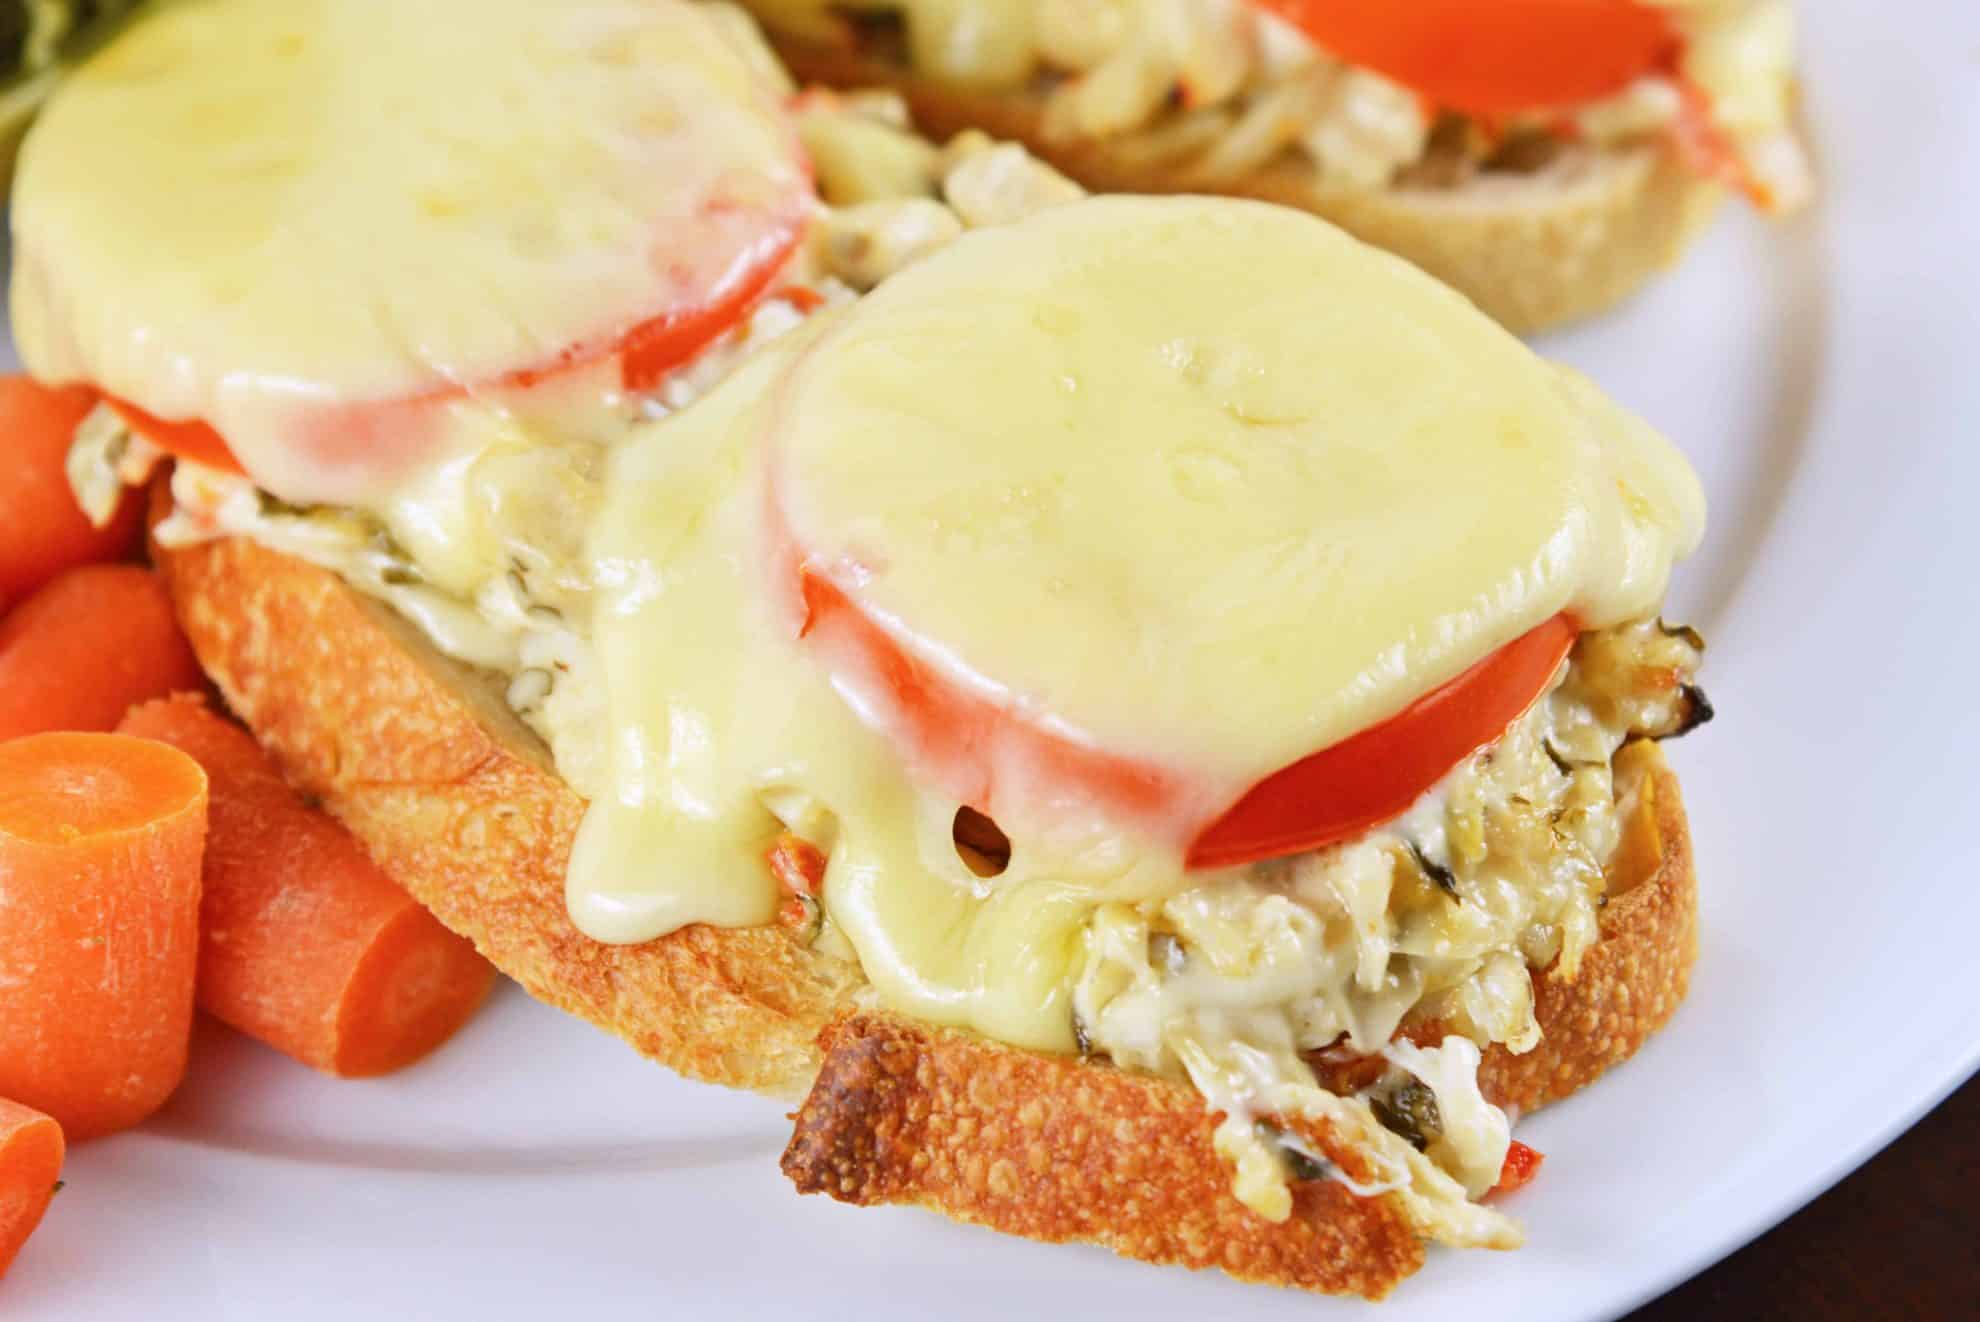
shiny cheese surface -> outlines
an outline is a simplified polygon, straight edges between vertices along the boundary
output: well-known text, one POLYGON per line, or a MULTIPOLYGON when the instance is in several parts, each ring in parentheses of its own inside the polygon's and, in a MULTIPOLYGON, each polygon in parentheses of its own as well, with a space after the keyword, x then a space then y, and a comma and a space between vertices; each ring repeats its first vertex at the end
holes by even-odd
MULTIPOLYGON (((911 652, 964 687, 1080 742, 1143 759, 1198 787, 1198 813, 1217 811, 1271 771, 1373 725, 1559 611, 1597 628, 1655 609, 1675 559, 1702 533, 1703 498, 1688 465, 1665 441, 1414 269, 1294 211, 1222 199, 1099 199, 975 236, 881 287, 797 364, 779 402, 773 457, 777 498, 803 552, 911 652)), ((1048 828, 1046 794, 1005 789, 992 810, 1008 831, 1048 828)))
POLYGON ((1098 894, 1120 894, 1123 869, 1064 859, 1020 860, 992 885, 968 871, 949 840, 956 802, 926 793, 833 689, 830 675, 802 652, 763 586, 760 519, 764 421, 779 377, 815 330, 768 348, 700 403, 627 441, 615 454, 589 548, 599 575, 591 626, 609 709, 607 766, 573 848, 567 879, 568 908, 580 929, 601 940, 637 943, 695 921, 737 926, 770 921, 780 897, 763 855, 787 819, 830 851, 825 902, 857 950, 869 978, 888 1002, 938 1022, 968 1025, 1023 1045, 1062 1050, 1070 1045, 1070 966, 1078 933, 1098 894))
POLYGON ((592 620, 612 734, 609 764, 572 856, 567 898, 578 926, 605 941, 640 942, 689 922, 766 922, 779 897, 762 855, 780 829, 798 830, 829 855, 823 903, 886 1005, 1027 1046, 1072 1049, 1068 980, 1097 905, 1155 898, 1189 886, 1174 842, 1097 817, 1016 830, 1008 869, 980 878, 959 859, 950 832, 958 801, 928 769, 908 766, 847 677, 806 645, 774 581, 772 495, 863 597, 898 624, 903 642, 1090 735, 1169 760, 1225 788, 1381 717, 1563 607, 1594 625, 1655 608, 1673 558, 1695 543, 1703 510, 1694 477, 1669 446, 1420 275, 1304 216, 1226 200, 1087 200, 963 240, 776 345, 698 403, 617 448, 586 552, 600 575, 592 620))
MULTIPOLYGON (((346 463, 335 441, 378 419, 374 406, 419 400, 604 351, 632 325, 715 296, 740 268, 789 235, 810 195, 805 170, 777 96, 730 28, 680 0, 186 0, 141 21, 65 83, 28 139, 15 194, 13 324, 26 366, 43 380, 87 380, 162 417, 211 423, 261 484, 290 499, 352 503, 379 495, 380 463, 346 463)), ((472 419, 457 401, 436 410, 391 410, 362 448, 429 458, 472 419)))

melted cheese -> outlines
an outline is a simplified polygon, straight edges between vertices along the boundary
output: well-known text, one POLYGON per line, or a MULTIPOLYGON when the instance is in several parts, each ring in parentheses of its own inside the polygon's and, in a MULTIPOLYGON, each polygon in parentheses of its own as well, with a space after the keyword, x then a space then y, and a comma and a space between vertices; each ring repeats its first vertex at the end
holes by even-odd
POLYGON ((927 655, 997 682, 1076 728, 1197 767, 1225 787, 1367 725, 1559 609, 1598 625, 1652 608, 1703 518, 1696 480, 1669 446, 1418 273, 1298 214, 1227 201, 1098 199, 969 236, 771 348, 701 402, 617 449, 587 552, 600 573, 592 620, 612 734, 608 784, 586 816, 567 882, 573 918, 594 937, 643 941, 687 922, 764 922, 778 898, 761 854, 785 825, 829 852, 824 904, 885 1004, 1026 1046, 1071 1049, 1070 974, 1097 906, 1169 895, 1188 885, 1173 847, 1094 820, 1023 834, 1001 876, 980 879, 957 857, 949 832, 956 807, 862 718, 862 694, 805 647, 770 590, 764 499, 778 478, 797 524, 834 554, 855 554, 874 571, 864 589, 895 619, 914 621, 927 655))
POLYGON ((24 148, 14 210, 13 326, 25 363, 40 379, 89 381, 163 416, 211 422, 262 485, 289 499, 353 503, 385 495, 379 454, 446 455, 457 433, 478 442, 487 411, 460 400, 438 409, 364 412, 547 365, 575 347, 599 353, 628 328, 672 308, 704 302, 795 225, 810 196, 801 157, 777 93, 729 28, 694 5, 627 0, 548 4, 514 0, 211 0, 169 6, 140 22, 80 70, 54 97, 24 148), (365 465, 337 458, 335 439, 377 421, 365 465))
MULTIPOLYGON (((1646 613, 1662 598, 1672 560, 1697 543, 1703 500, 1689 468, 1667 444, 1573 377, 1539 359, 1439 284, 1298 213, 1251 203, 1103 198, 1039 222, 975 234, 876 291, 797 365, 779 406, 778 487, 797 540, 923 661, 1014 712, 1043 713, 1070 738, 1152 762, 1200 786, 1200 809, 1217 810, 1271 771, 1368 727, 1561 610, 1593 629, 1646 613)), ((999 797, 992 810, 1013 837, 1051 827, 1042 790, 999 797)))

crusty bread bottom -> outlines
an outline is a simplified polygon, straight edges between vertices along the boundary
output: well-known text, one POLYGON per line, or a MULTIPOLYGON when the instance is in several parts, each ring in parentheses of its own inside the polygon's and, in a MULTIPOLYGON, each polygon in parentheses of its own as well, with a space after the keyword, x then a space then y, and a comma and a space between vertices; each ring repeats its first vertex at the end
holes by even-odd
POLYGON ((900 66, 845 50, 779 41, 778 51, 801 81, 845 88, 885 86, 903 94, 918 129, 939 141, 966 128, 980 128, 995 138, 1019 142, 1091 190, 1103 192, 1213 192, 1253 197, 1310 211, 1373 244, 1401 255, 1458 290, 1506 327, 1524 334, 1592 315, 1618 303, 1678 258, 1715 210, 1724 189, 1684 168, 1669 149, 1647 147, 1613 151, 1573 148, 1535 174, 1488 173, 1456 188, 1397 187, 1369 192, 1323 189, 1313 171, 1293 164, 1271 167, 1238 181, 1207 181, 1185 169, 1148 170, 1103 141, 1057 142, 1043 132, 1043 102, 1034 94, 974 92, 910 73, 900 66))
MULTIPOLYGON (((1379 1297, 1421 1262, 1421 1239, 1391 1198, 1357 1199, 1332 1180, 1300 1185, 1292 1219, 1270 1224, 1237 1204, 1201 1098, 1185 1085, 1078 1060, 1032 1053, 884 1014, 849 1011, 860 972, 801 944, 783 929, 689 928, 643 946, 608 947, 572 927, 563 900, 564 861, 583 807, 486 680, 436 654, 400 619, 321 569, 239 539, 156 553, 187 632, 208 673, 296 784, 343 820, 391 875, 534 995, 613 1031, 644 1053, 695 1079, 792 1095, 809 1087, 783 1167, 799 1187, 856 1202, 909 1202, 1035 1239, 1095 1241, 1149 1261, 1219 1268, 1246 1279, 1379 1297)), ((1682 999, 1695 946, 1695 881, 1678 787, 1653 744, 1633 744, 1618 759, 1627 820, 1598 943, 1574 983, 1541 978, 1537 1006, 1546 1040, 1526 1057, 1491 1050, 1482 1075, 1488 1097, 1527 1110, 1566 1095, 1633 1053, 1682 999)), ((1295 1126, 1351 1174, 1366 1175, 1365 1158, 1314 1126, 1295 1126)))

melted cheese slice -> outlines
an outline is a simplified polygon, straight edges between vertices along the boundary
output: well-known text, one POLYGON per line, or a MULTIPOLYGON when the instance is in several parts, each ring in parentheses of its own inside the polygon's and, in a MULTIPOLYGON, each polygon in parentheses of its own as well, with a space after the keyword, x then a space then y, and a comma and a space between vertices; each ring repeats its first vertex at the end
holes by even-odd
MULTIPOLYGON (((169 6, 140 21, 60 88, 25 144, 15 196, 13 326, 26 366, 42 380, 86 380, 162 416, 211 422, 260 484, 290 499, 355 503, 380 492, 379 463, 349 463, 311 438, 349 436, 369 404, 412 399, 551 364, 575 347, 600 353, 623 331, 663 312, 704 302, 791 232, 811 194, 780 99, 727 26, 676 0, 202 0, 169 6)), ((443 451, 452 408, 425 417, 400 409, 363 448, 371 461, 387 446, 428 457, 443 451)))
POLYGON ((690 922, 767 922, 779 898, 762 854, 786 824, 829 852, 824 904, 886 1005, 1026 1046, 1071 1050, 1070 973, 1096 904, 1168 895, 1185 884, 1178 851, 1099 819, 1014 838, 1007 871, 980 879, 957 858, 950 829, 956 806, 861 717, 860 695, 807 647, 771 586, 765 497, 778 485, 807 536, 873 570, 861 592, 918 630, 929 655, 1042 701, 1078 728, 1238 779, 1375 720, 1550 614, 1569 607, 1591 626, 1654 608, 1673 559, 1698 539, 1702 509, 1696 481, 1673 449, 1423 276, 1303 215, 1228 200, 1086 201, 956 242, 860 302, 780 341, 700 402, 619 446, 586 551, 599 576, 592 622, 613 732, 605 783, 584 820, 567 881, 572 916, 604 941, 640 942, 690 922))
POLYGON ((949 827, 958 804, 919 788, 883 739, 864 726, 797 641, 767 591, 762 552, 763 433, 781 376, 829 317, 768 348, 693 407, 636 434, 615 451, 588 549, 598 574, 592 625, 612 731, 604 777, 575 841, 567 878, 567 904, 579 929, 600 940, 637 943, 695 921, 738 926, 770 921, 780 896, 763 856, 787 818, 831 851, 826 902, 884 1000, 928 1020, 974 1027, 1010 1042, 1049 1049, 1070 1049, 1070 964, 1095 895, 1140 896, 1174 873, 1137 868, 1132 857, 1019 856, 994 883, 976 877, 955 853, 949 827))
MULTIPOLYGON (((798 543, 909 650, 968 690, 1048 720, 1068 738, 1151 762, 1199 785, 1202 809, 1219 809, 1272 771, 1373 725, 1559 611, 1597 628, 1655 609, 1675 558, 1701 535, 1703 500, 1690 468, 1666 442, 1414 269, 1286 208, 1202 199, 1099 199, 1024 225, 980 233, 885 285, 799 363, 780 404, 777 482, 798 543)), ((1050 826, 1019 794, 1000 793, 995 810, 1006 829, 1050 826)))

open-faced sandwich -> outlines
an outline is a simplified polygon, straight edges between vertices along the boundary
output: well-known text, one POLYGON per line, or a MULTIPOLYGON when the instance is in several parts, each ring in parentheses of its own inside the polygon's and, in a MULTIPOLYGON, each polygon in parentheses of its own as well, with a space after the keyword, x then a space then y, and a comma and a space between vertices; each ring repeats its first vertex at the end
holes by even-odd
POLYGON ((973 127, 1026 145, 1087 186, 1107 191, 1231 193, 1302 207, 1415 261, 1517 331, 1541 328, 1609 307, 1679 255, 1729 184, 1771 214, 1795 210, 1810 194, 1809 168, 1792 132, 1793 34, 1788 0, 747 0, 799 76, 828 85, 899 88, 924 126, 946 134, 973 127))
POLYGON ((175 460, 153 532, 158 559, 200 663, 296 786, 338 815, 384 869, 521 984, 695 1079, 803 1097, 783 1166, 799 1188, 857 1202, 912 1202, 1007 1231, 1311 1289, 1381 1295, 1420 1263, 1427 1243, 1513 1247, 1520 1231, 1488 1198, 1533 1172, 1511 1124, 1627 1058, 1679 1003, 1693 953, 1695 889, 1679 791, 1654 742, 1704 720, 1697 635, 1658 621, 1670 568, 1701 536, 1699 484, 1669 444, 1421 272, 1297 210, 1230 198, 1091 198, 1016 147, 922 141, 875 101, 792 95, 736 11, 656 0, 204 1, 144 18, 58 92, 26 144, 14 207, 14 328, 32 373, 101 392, 70 463, 87 506, 175 460))

